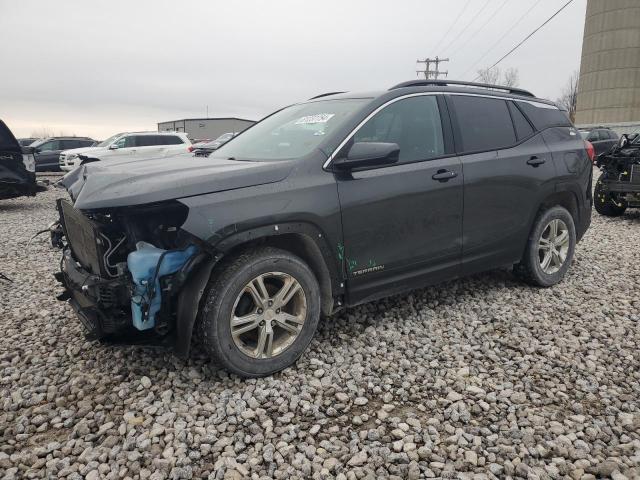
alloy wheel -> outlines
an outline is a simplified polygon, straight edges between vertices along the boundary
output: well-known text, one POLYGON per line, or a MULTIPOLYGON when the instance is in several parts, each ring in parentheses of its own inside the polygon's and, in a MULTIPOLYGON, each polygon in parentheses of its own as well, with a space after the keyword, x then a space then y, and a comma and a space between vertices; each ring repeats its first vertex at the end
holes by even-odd
POLYGON ((267 272, 257 276, 245 285, 235 301, 230 320, 231 334, 235 345, 247 356, 258 359, 265 359, 275 357, 283 352, 292 345, 302 330, 307 314, 307 300, 303 289, 299 282, 291 275, 281 272, 267 272))
POLYGON ((553 274, 559 271, 566 261, 570 244, 570 239, 569 230, 566 224, 561 219, 552 219, 543 230, 538 243, 538 255, 541 269, 547 274, 553 274))

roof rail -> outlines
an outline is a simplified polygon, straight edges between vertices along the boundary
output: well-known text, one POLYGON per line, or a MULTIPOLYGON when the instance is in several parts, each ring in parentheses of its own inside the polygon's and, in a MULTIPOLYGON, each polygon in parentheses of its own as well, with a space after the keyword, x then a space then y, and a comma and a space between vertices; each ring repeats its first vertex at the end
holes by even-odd
POLYGON ((337 91, 335 92, 330 92, 324 93, 310 98, 307 100, 311 100, 323 97, 338 94, 345 93, 347 92, 341 91, 337 91))
POLYGON ((393 86, 389 90, 400 88, 423 86, 464 86, 482 88, 505 91, 512 94, 531 97, 536 97, 532 93, 526 90, 518 88, 497 85, 471 82, 461 81, 431 79, 433 80, 416 80, 404 82, 393 86))

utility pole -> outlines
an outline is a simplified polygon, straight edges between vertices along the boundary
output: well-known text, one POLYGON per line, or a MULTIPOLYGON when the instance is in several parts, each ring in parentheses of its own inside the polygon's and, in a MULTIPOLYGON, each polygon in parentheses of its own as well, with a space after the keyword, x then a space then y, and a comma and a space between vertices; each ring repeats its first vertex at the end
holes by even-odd
POLYGON ((416 70, 417 75, 423 74, 425 79, 438 79, 439 76, 442 75, 446 77, 448 75, 448 71, 443 72, 439 71, 439 64, 442 62, 448 62, 450 58, 440 58, 437 56, 434 58, 427 58, 424 60, 417 60, 417 63, 421 63, 425 64, 425 70, 416 70), (431 71, 431 65, 435 63, 435 69, 431 71))

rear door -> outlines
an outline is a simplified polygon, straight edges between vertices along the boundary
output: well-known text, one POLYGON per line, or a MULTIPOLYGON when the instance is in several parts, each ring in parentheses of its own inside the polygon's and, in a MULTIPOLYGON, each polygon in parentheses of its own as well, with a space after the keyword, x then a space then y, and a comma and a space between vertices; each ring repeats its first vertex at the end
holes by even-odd
POLYGON ((134 146, 132 150, 133 155, 140 158, 150 158, 163 156, 165 147, 162 143, 162 136, 158 135, 146 135, 142 134, 140 135, 135 135, 134 146))
POLYGON ((531 222, 541 198, 553 192, 556 172, 550 152, 541 136, 513 102, 503 98, 465 95, 452 95, 447 97, 452 111, 456 148, 460 155, 465 176, 463 227, 463 272, 467 274, 516 262, 521 258, 529 233, 531 222))
POLYGON ((179 135, 163 135, 159 136, 160 142, 164 147, 162 152, 165 156, 177 153, 187 152, 188 146, 179 135))
POLYGON ((359 129, 337 156, 342 157, 355 142, 384 142, 397 143, 400 148, 400 158, 397 164, 335 174, 341 206, 344 244, 337 245, 339 257, 344 261, 350 302, 357 303, 385 294, 401 291, 458 275, 461 251, 462 203, 463 178, 459 160, 453 153, 452 137, 445 103, 440 95, 423 95, 397 99, 380 110, 359 129))
POLYGON ((55 139, 47 141, 37 147, 35 152, 36 168, 37 171, 46 171, 59 170, 59 155, 62 150, 61 145, 61 140, 55 139))

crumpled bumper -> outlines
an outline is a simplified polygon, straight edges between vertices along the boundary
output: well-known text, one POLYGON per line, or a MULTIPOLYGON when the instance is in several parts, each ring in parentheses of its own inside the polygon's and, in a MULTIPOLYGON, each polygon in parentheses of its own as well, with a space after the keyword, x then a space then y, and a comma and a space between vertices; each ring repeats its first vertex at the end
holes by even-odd
POLYGON ((97 339, 124 329, 130 321, 129 301, 130 297, 129 287, 126 282, 121 279, 105 279, 87 271, 73 259, 70 251, 66 249, 63 254, 61 265, 61 271, 56 274, 56 278, 64 287, 64 292, 58 296, 58 300, 68 300, 85 328, 88 338, 97 339))

